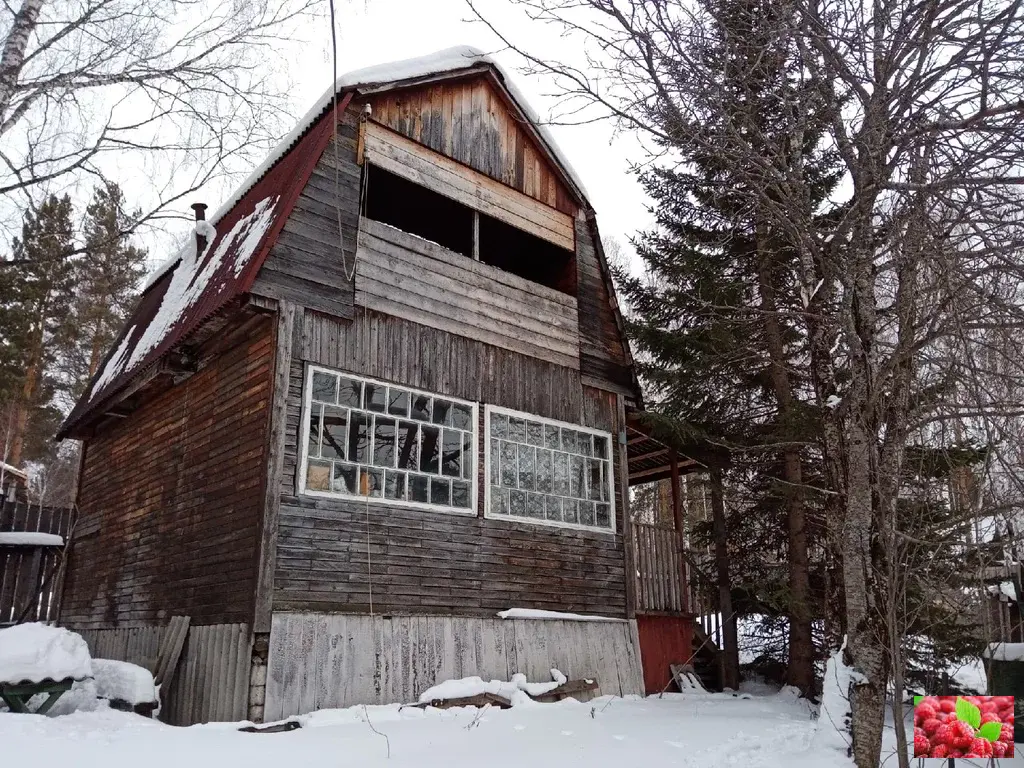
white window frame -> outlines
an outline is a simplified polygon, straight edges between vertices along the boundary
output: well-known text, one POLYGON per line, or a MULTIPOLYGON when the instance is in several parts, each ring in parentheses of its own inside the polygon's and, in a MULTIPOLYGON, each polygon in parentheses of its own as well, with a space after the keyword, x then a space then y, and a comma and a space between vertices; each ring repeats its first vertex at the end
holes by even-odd
POLYGON ((483 440, 484 450, 484 517, 487 519, 584 531, 612 536, 618 535, 615 484, 615 452, 617 444, 611 432, 540 416, 533 414, 488 404, 484 410, 483 440), (605 437, 608 442, 607 475, 608 494, 610 510, 610 527, 576 523, 493 513, 491 509, 491 440, 498 439, 491 436, 491 414, 499 414, 590 434, 605 437))
MULTIPOLYGON (((302 393, 299 469, 297 480, 298 486, 297 490, 300 495, 350 502, 418 509, 434 512, 478 517, 478 501, 479 407, 477 403, 439 393, 434 393, 395 382, 389 382, 336 368, 307 363, 302 393), (312 384, 315 371, 387 387, 393 386, 417 395, 438 398, 469 407, 472 413, 472 441, 470 475, 469 479, 471 508, 435 505, 429 502, 414 501, 307 489, 306 485, 309 457, 309 414, 312 401, 312 384)), ((409 474, 428 474, 411 470, 404 470, 407 474, 407 489, 409 474)), ((360 413, 377 413, 359 408, 360 413)), ((432 422, 418 422, 435 426, 432 422)), ((378 468, 370 463, 369 468, 378 468)), ((391 416, 397 420, 402 417, 391 416)), ((465 480, 460 477, 451 479, 465 480)), ((359 463, 345 461, 350 464, 359 463)))

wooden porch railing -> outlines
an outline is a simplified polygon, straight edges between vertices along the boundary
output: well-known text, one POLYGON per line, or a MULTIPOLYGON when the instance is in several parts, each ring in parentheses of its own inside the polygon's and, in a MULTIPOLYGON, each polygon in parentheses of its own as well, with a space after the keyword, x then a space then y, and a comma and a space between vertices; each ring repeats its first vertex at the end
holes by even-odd
POLYGON ((682 541, 676 529, 670 525, 633 522, 631 526, 633 532, 634 560, 636 567, 636 588, 637 612, 642 613, 691 613, 703 637, 695 637, 695 649, 707 640, 714 645, 713 650, 721 650, 723 629, 717 582, 683 550, 682 541))

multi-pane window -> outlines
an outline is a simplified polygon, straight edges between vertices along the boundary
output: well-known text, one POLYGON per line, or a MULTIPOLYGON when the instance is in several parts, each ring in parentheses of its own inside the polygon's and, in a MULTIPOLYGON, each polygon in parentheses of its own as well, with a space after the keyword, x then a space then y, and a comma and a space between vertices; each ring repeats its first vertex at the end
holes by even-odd
POLYGON ((610 434, 489 406, 487 412, 488 447, 487 460, 488 493, 487 498, 487 515, 493 517, 523 518, 534 522, 608 531, 614 531, 614 512, 610 434))
POLYGON ((360 496, 403 504, 425 505, 470 513, 474 509, 475 411, 473 404, 312 366, 308 372, 304 402, 305 436, 303 485, 305 492, 346 496, 360 496))

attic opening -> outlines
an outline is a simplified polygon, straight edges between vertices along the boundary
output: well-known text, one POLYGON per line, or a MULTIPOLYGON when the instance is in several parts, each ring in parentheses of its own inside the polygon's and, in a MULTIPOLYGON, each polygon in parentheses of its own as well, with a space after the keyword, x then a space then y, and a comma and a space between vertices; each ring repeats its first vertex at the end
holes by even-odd
POLYGON ((384 223, 436 243, 452 251, 531 281, 570 295, 576 296, 576 265, 574 252, 492 217, 367 162, 364 215, 368 218, 384 223))

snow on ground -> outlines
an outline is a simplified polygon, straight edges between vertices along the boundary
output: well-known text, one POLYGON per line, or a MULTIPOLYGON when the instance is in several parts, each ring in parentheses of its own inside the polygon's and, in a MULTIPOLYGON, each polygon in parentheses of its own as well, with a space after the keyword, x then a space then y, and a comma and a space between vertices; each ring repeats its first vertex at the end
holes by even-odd
POLYGON ((47 679, 60 680, 67 678, 81 679, 92 675, 91 661, 87 645, 81 636, 65 629, 38 623, 27 623, 0 630, 0 682, 40 682, 47 679))
POLYGON ((662 698, 600 698, 584 704, 574 701, 497 710, 458 709, 445 711, 382 706, 320 712, 301 718, 303 729, 275 734, 240 733, 226 723, 178 729, 133 715, 106 710, 50 718, 27 715, 0 715, 0 736, 5 760, 35 764, 45 743, 47 764, 95 768, 181 768, 219 768, 225 765, 245 765, 249 768, 277 768, 281 765, 322 765, 380 768, 429 767, 459 768, 576 765, 597 768, 652 764, 690 768, 849 768, 842 759, 830 761, 806 752, 815 725, 809 706, 788 693, 742 699, 723 694, 667 694, 662 698))

